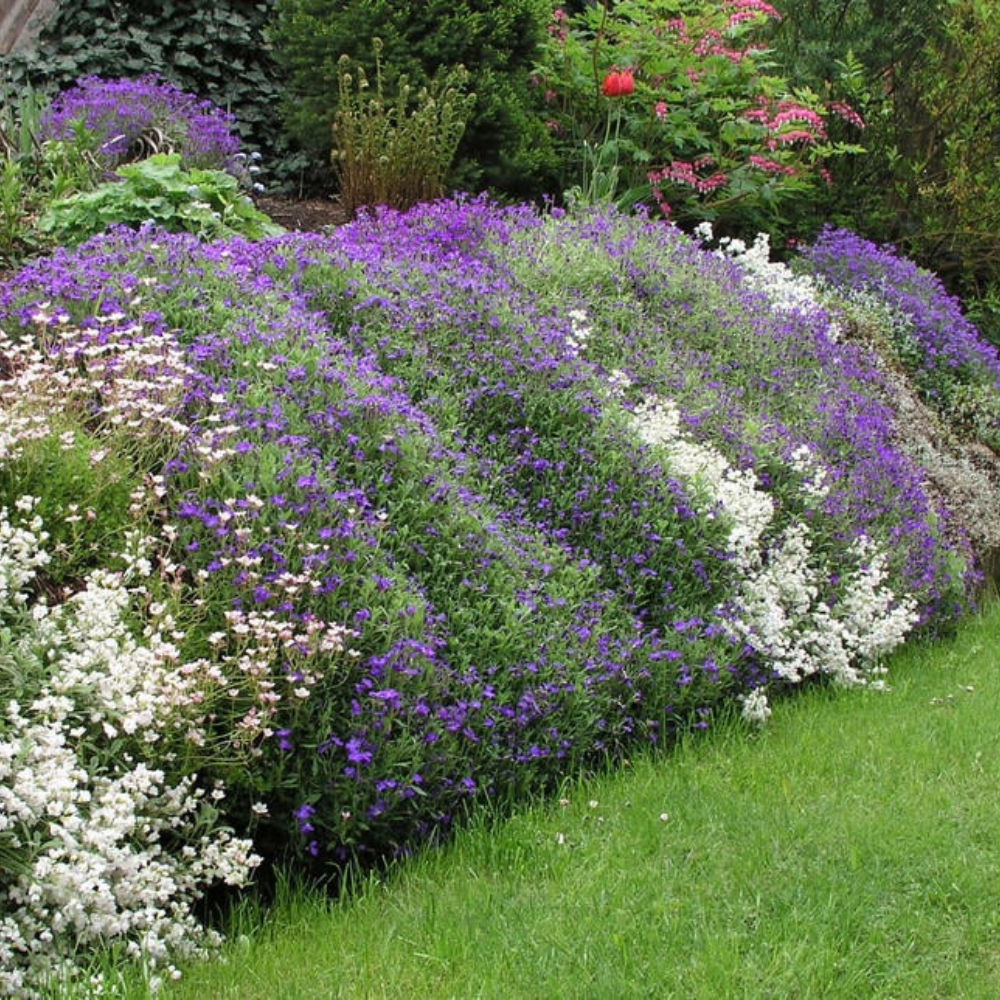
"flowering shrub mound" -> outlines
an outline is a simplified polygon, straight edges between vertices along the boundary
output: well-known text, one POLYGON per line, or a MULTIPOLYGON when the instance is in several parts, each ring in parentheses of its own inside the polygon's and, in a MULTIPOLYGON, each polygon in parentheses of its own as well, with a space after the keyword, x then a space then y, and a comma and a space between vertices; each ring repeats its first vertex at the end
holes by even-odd
MULTIPOLYGON (((551 789, 564 777, 706 725, 728 703, 756 722, 768 718, 768 698, 808 678, 881 685, 884 657, 913 630, 945 628, 971 601, 978 573, 964 537, 925 486, 921 468, 900 449, 876 358, 844 333, 840 292, 769 261, 765 246, 706 249, 671 227, 606 211, 547 216, 475 199, 371 214, 330 234, 202 243, 189 236, 121 229, 27 266, 0 294, 4 379, 21 387, 5 401, 0 468, 40 455, 89 449, 126 459, 127 496, 91 508, 110 538, 79 564, 87 575, 76 598, 32 585, 65 555, 39 534, 82 513, 51 503, 31 542, 4 541, 3 605, 11 604, 10 648, 37 648, 39 630, 86 642, 81 609, 98 587, 118 613, 101 631, 116 645, 86 670, 67 652, 31 661, 30 684, 11 682, 0 746, 16 747, 29 727, 45 726, 89 747, 87 759, 117 762, 100 780, 122 780, 140 764, 162 771, 136 808, 151 815, 133 849, 179 866, 161 907, 183 923, 184 906, 211 880, 245 878, 250 850, 322 870, 399 854, 441 836, 471 808, 551 789), (198 823, 232 831, 230 861, 207 852, 198 823), (181 830, 167 845, 162 823, 181 830)), ((30 832, 58 829, 44 809, 22 814, 22 833, 0 840, 21 871, 0 884, 3 912, 26 941, 32 880, 43 878, 30 832)), ((76 789, 98 780, 67 751, 43 762, 76 789)), ((126 917, 112 925, 80 913, 94 940, 143 940, 126 917)), ((35 505, 3 477, 1 503, 35 518, 35 505)), ((44 764, 25 757, 0 788, 9 794, 44 764)), ((15 942, 8 953, 28 983, 35 961, 15 942)))
POLYGON ((109 168, 157 153, 177 152, 187 168, 233 169, 240 151, 240 141, 234 130, 235 118, 209 101, 199 99, 150 73, 139 78, 110 80, 95 76, 82 77, 75 85, 58 94, 42 117, 40 140, 71 140, 79 129, 91 134, 95 144, 95 153, 109 168))
POLYGON ((922 397, 959 430, 972 432, 995 450, 1000 450, 1000 411, 997 407, 997 391, 1000 386, 1000 361, 994 346, 983 340, 975 326, 963 315, 959 300, 948 294, 939 278, 899 255, 893 248, 877 246, 849 231, 825 229, 812 245, 803 249, 802 258, 811 272, 836 287, 849 298, 885 311, 880 324, 890 339, 896 355, 908 371, 922 397))

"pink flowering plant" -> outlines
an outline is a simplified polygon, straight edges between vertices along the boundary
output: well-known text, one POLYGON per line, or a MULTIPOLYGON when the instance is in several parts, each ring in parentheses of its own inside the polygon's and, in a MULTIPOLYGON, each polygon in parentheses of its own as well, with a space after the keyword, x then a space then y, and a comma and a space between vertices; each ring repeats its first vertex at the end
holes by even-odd
POLYGON ((549 126, 564 144, 566 162, 576 169, 596 158, 614 165, 617 184, 611 199, 626 209, 641 201, 677 221, 703 220, 772 226, 785 205, 830 182, 829 163, 833 158, 862 151, 857 144, 836 140, 831 118, 843 119, 855 133, 864 123, 845 102, 825 102, 807 88, 796 88, 772 69, 763 40, 768 24, 780 18, 776 9, 763 0, 728 0, 710 4, 697 0, 679 4, 653 0, 606 0, 575 15, 556 9, 534 81, 544 89, 549 126), (609 74, 624 72, 634 84, 627 93, 610 93, 603 84, 609 74), (612 115, 616 121, 612 138, 606 125, 612 115))

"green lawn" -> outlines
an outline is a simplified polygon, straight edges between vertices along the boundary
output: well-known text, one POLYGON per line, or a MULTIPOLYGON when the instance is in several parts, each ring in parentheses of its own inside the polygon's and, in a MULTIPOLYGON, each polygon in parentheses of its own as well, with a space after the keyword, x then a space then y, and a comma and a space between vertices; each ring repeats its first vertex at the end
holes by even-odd
POLYGON ((892 660, 889 693, 812 689, 776 705, 767 729, 748 737, 741 724, 726 725, 659 760, 637 760, 627 774, 568 788, 561 802, 469 831, 443 852, 420 857, 352 901, 333 906, 292 892, 266 919, 248 907, 240 916, 224 961, 189 969, 169 995, 204 998, 443 997, 547 998, 698 997, 1000 997, 1000 608, 994 606, 952 640, 904 649, 892 660))

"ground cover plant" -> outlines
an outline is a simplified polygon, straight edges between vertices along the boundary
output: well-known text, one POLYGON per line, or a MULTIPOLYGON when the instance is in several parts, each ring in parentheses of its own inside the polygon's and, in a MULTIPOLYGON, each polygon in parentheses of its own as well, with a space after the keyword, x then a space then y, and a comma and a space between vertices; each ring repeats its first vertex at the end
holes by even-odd
MULTIPOLYGON (((822 284, 752 252, 688 238, 671 226, 603 208, 569 214, 499 206, 482 197, 372 213, 332 233, 200 242, 194 235, 121 227, 26 265, 0 291, 4 393, 0 477, 3 537, 1 792, 15 807, 0 834, 5 990, 25 993, 90 972, 72 943, 82 931, 144 959, 152 977, 177 958, 192 903, 213 882, 247 880, 259 857, 329 879, 440 840, 479 808, 503 812, 565 780, 709 726, 725 705, 764 721, 776 696, 805 681, 881 686, 885 656, 909 635, 949 629, 973 603, 980 576, 965 534, 902 448, 873 348, 845 334, 845 317, 885 315, 871 296, 844 299, 833 267, 822 284), (67 898, 46 893, 51 886, 89 885, 94 896, 48 938, 35 934, 67 898), (124 851, 134 869, 167 868, 147 881, 122 877, 124 851), (44 762, 24 735, 45 728, 44 762), (49 790, 43 802, 27 798, 33 783, 49 790)), ((949 308, 944 293, 929 287, 926 310, 949 308)))
POLYGON ((638 756, 622 774, 566 784, 556 797, 499 822, 484 815, 443 851, 426 852, 339 901, 290 887, 274 908, 240 907, 220 961, 189 968, 167 996, 259 1000, 278 994, 304 999, 415 995, 427 997, 739 996, 992 996, 999 983, 995 952, 1000 826, 994 795, 1000 771, 996 714, 1000 693, 995 654, 1000 608, 994 604, 945 641, 908 643, 890 659, 891 691, 863 693, 814 688, 776 705, 766 728, 752 733, 736 718, 673 751, 668 762, 638 756))
POLYGON ((240 150, 240 140, 234 131, 235 119, 210 101, 202 100, 151 74, 137 79, 107 79, 97 76, 84 77, 56 95, 41 117, 40 140, 72 140, 81 130, 95 135, 95 152, 101 163, 110 168, 152 153, 177 152, 188 167, 223 169, 233 165, 240 150))
POLYGON ((892 352, 906 368, 922 397, 938 410, 952 427, 970 431, 997 451, 1000 446, 1000 415, 995 411, 996 391, 1000 384, 1000 366, 997 362, 997 353, 965 315, 958 300, 946 294, 940 279, 908 260, 891 247, 878 247, 850 232, 828 228, 802 253, 816 277, 829 280, 850 300, 852 295, 877 300, 877 307, 888 312, 879 326, 893 341, 892 352))

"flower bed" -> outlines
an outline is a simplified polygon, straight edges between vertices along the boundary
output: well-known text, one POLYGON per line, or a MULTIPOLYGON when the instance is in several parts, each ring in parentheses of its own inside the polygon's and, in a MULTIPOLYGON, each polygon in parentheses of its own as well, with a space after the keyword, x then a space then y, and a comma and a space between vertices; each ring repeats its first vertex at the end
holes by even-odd
MULTIPOLYGON (((120 229, 27 266, 0 293, 4 382, 0 485, 10 527, 2 552, 4 661, 30 665, 30 680, 0 678, 9 712, 0 729, 1 792, 43 767, 24 747, 24 732, 44 724, 61 750, 43 763, 90 796, 146 767, 134 808, 160 810, 128 844, 138 858, 171 858, 188 873, 157 899, 176 920, 210 881, 248 877, 251 851, 327 873, 397 855, 440 837, 471 808, 509 804, 710 721, 732 704, 753 721, 767 719, 767 698, 809 678, 881 684, 884 657, 914 629, 946 628, 969 603, 978 577, 966 543, 897 441, 873 355, 843 336, 837 294, 750 254, 712 253, 668 226, 603 211, 564 217, 472 199, 372 214, 330 233, 202 244, 190 236, 120 229), (117 611, 100 629, 101 657, 76 661, 96 634, 81 616, 94 599, 117 611), (72 474, 73 489, 52 490, 43 516, 20 489, 25 482, 61 483, 72 474), (207 855, 203 831, 224 831, 238 859, 207 855)), ((19 863, 0 879, 2 947, 22 978, 72 974, 73 955, 46 940, 64 964, 44 968, 26 950, 30 887, 46 883, 46 837, 67 845, 72 831, 46 804, 0 830, 0 848, 19 863)), ((81 912, 77 926, 150 952, 131 915, 149 899, 117 895, 108 904, 117 924, 81 912)), ((165 930, 154 958, 169 962, 174 939, 165 930)), ((99 832, 105 813, 74 808, 99 832)), ((104 887, 115 869, 110 861, 93 876, 104 887)))

